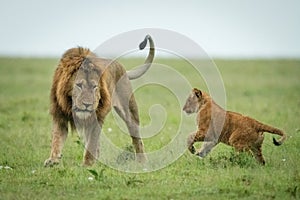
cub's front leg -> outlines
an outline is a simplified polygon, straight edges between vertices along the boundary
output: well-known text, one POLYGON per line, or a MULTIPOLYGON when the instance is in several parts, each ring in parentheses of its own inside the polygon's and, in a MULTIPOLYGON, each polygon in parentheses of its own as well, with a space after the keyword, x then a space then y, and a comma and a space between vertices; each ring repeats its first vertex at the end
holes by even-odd
POLYGON ((187 146, 189 151, 193 154, 195 154, 196 151, 194 146, 193 145, 195 142, 195 137, 197 133, 196 131, 195 133, 191 133, 188 138, 187 141, 187 146))
POLYGON ((44 166, 46 167, 50 167, 55 165, 59 163, 62 156, 62 151, 64 143, 67 137, 68 131, 68 127, 67 122, 63 121, 64 122, 58 122, 55 120, 53 120, 52 137, 51 148, 50 157, 44 162, 44 166))
MULTIPOLYGON (((213 132, 211 128, 200 128, 196 133, 194 137, 194 142, 204 142, 202 145, 201 149, 195 154, 201 158, 204 158, 218 142, 218 140, 214 138, 214 136, 213 132)), ((193 148, 192 146, 191 150, 193 148)))
POLYGON ((213 131, 209 128, 208 130, 204 128, 200 128, 196 133, 191 133, 189 137, 188 138, 187 143, 189 151, 193 154, 195 154, 201 158, 203 158, 210 152, 212 148, 218 144, 218 139, 215 139, 214 136, 213 131), (193 146, 195 142, 204 142, 202 145, 200 150, 196 153, 195 147, 193 146))
POLYGON ((199 152, 195 154, 201 158, 203 158, 211 151, 213 147, 214 147, 219 143, 216 141, 205 141, 202 145, 202 146, 199 152))
POLYGON ((190 134, 187 140, 187 144, 189 151, 193 154, 197 153, 196 152, 196 150, 194 146, 193 146, 195 142, 197 142, 204 141, 205 135, 203 130, 197 130, 199 131, 190 134))

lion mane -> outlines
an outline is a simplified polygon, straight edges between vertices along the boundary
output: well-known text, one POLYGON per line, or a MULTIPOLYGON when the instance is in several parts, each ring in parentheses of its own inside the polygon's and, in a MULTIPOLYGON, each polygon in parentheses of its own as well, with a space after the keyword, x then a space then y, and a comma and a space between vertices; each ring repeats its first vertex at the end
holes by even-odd
MULTIPOLYGON (((50 114, 54 117, 52 118, 59 121, 57 122, 63 122, 67 120, 71 123, 71 128, 76 128, 74 124, 72 113, 72 97, 73 89, 75 82, 76 76, 80 68, 84 66, 83 63, 91 62, 93 59, 97 59, 96 55, 88 49, 80 47, 67 50, 63 55, 59 63, 54 75, 53 82, 51 90, 50 99, 51 104, 50 107, 50 114)), ((100 94, 101 98, 99 104, 99 109, 96 110, 98 118, 102 119, 101 114, 106 115, 110 110, 111 101, 110 100, 110 95, 108 91, 106 82, 112 81, 107 79, 106 74, 102 74, 102 78, 98 81, 101 86, 100 94)), ((103 66, 106 66, 110 64, 113 65, 113 61, 101 59, 103 66)), ((96 73, 100 73, 100 69, 96 66, 92 66, 96 73)))

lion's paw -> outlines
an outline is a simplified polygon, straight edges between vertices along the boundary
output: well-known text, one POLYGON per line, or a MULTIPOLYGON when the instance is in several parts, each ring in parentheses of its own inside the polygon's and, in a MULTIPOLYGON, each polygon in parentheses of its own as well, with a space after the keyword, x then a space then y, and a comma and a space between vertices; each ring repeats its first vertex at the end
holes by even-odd
POLYGON ((47 167, 52 167, 59 164, 60 160, 61 159, 56 159, 50 158, 46 160, 45 159, 44 166, 47 167))
POLYGON ((85 167, 89 167, 95 164, 96 162, 96 160, 94 159, 87 159, 83 161, 82 166, 85 167))
POLYGON ((137 163, 138 162, 142 164, 143 164, 147 162, 147 158, 145 154, 143 153, 137 153, 136 156, 137 163))

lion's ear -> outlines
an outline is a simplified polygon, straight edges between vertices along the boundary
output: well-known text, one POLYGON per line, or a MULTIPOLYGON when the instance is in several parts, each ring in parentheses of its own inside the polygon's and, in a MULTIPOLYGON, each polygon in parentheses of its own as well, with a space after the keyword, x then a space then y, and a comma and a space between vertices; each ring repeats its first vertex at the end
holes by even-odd
POLYGON ((199 89, 195 88, 193 89, 194 93, 197 97, 198 98, 202 97, 202 93, 199 89))

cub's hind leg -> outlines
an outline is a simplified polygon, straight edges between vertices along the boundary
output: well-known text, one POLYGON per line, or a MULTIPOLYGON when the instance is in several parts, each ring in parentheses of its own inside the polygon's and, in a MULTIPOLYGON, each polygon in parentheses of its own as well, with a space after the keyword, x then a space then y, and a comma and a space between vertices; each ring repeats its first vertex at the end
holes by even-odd
POLYGON ((234 147, 236 151, 242 152, 247 151, 249 152, 249 135, 247 130, 235 129, 237 130, 233 131, 229 139, 229 145, 233 146, 234 147))
POLYGON ((263 165, 265 165, 265 161, 262 154, 262 150, 261 146, 257 147, 251 147, 251 151, 255 157, 258 162, 263 165))
POLYGON ((262 153, 262 145, 264 138, 263 132, 260 132, 257 139, 252 145, 250 148, 251 152, 252 152, 256 159, 260 164, 265 165, 265 161, 263 156, 262 153))
POLYGON ((60 160, 62 156, 62 151, 64 143, 67 137, 68 131, 68 126, 67 121, 65 121, 53 120, 52 137, 51 148, 50 157, 44 162, 44 166, 46 167, 50 167, 54 165, 59 164, 60 160))
POLYGON ((244 152, 248 152, 253 154, 258 162, 263 165, 265 164, 264 157, 263 159, 261 148, 264 137, 262 133, 257 133, 253 130, 251 129, 247 129, 249 130, 242 130, 244 131, 237 130, 233 132, 229 140, 230 145, 232 145, 237 151, 244 152))

